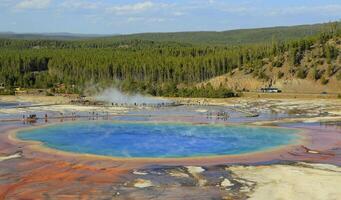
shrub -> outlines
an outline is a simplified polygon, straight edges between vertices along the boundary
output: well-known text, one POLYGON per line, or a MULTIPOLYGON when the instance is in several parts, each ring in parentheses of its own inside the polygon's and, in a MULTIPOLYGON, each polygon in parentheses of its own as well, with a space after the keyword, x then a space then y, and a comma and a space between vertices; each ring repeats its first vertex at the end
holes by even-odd
POLYGON ((258 78, 261 79, 266 80, 266 81, 270 79, 269 77, 265 72, 261 71, 258 75, 258 78))
POLYGON ((54 96, 54 94, 50 92, 46 92, 46 96, 54 96))
POLYGON ((296 72, 296 68, 294 67, 290 67, 289 72, 291 75, 295 74, 296 72))
POLYGON ((282 66, 284 62, 284 58, 281 56, 276 58, 275 58, 273 62, 272 61, 272 66, 274 67, 278 67, 276 68, 282 67, 282 66))
POLYGON ((327 71, 327 75, 330 77, 334 75, 336 72, 335 68, 336 70, 335 66, 329 65, 328 66, 327 71))
POLYGON ((284 72, 279 71, 277 75, 277 76, 279 79, 283 78, 284 74, 285 76, 284 72))
POLYGON ((165 96, 169 96, 188 97, 209 98, 224 98, 237 97, 241 94, 240 93, 236 93, 229 89, 222 86, 221 86, 218 88, 213 88, 211 84, 207 84, 207 85, 199 87, 192 86, 192 87, 178 89, 176 92, 176 93, 171 94, 165 93, 164 97, 165 96))
POLYGON ((0 95, 14 95, 15 93, 16 92, 12 89, 0 89, 0 95))
POLYGON ((325 85, 329 82, 329 79, 327 79, 324 77, 321 78, 321 82, 324 86, 325 85))
POLYGON ((339 72, 336 76, 337 80, 341 81, 341 72, 339 72))
POLYGON ((316 63, 319 65, 323 65, 324 64, 324 60, 323 59, 319 59, 316 63))
POLYGON ((321 78, 324 73, 325 72, 318 69, 316 68, 318 67, 314 67, 313 70, 313 78, 316 80, 322 79, 321 78))
POLYGON ((296 76, 297 78, 304 79, 307 77, 307 73, 306 69, 301 68, 297 71, 296 76))
POLYGON ((248 69, 244 69, 244 75, 246 75, 250 74, 255 70, 251 68, 246 68, 248 69))

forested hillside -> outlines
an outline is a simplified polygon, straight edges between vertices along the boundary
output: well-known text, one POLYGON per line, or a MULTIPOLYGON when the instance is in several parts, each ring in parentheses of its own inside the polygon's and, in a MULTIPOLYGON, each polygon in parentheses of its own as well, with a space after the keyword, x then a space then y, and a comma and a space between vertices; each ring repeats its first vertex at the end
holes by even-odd
POLYGON ((147 33, 124 35, 112 34, 113 36, 98 35, 90 34, 76 34, 64 33, 36 34, 30 33, 22 34, 7 32, 0 33, 0 38, 5 39, 14 39, 37 40, 55 40, 64 41, 82 39, 82 43, 84 44, 84 39, 88 39, 87 43, 99 43, 108 45, 124 41, 139 40, 162 42, 172 42, 207 45, 229 45, 250 44, 270 42, 273 40, 286 41, 315 35, 326 29, 334 23, 327 23, 308 25, 289 26, 264 28, 246 29, 233 30, 217 32, 212 31, 190 32, 159 33, 147 33))
MULTIPOLYGON (((339 58, 340 52, 336 46, 329 43, 330 40, 339 38, 341 34, 337 22, 324 27, 323 32, 307 37, 303 37, 299 39, 286 41, 276 40, 270 35, 265 37, 272 37, 272 42, 266 42, 254 44, 234 45, 197 45, 188 43, 153 41, 138 39, 130 39, 117 41, 105 39, 95 40, 67 41, 45 40, 16 40, 4 39, 0 40, 0 83, 7 88, 21 87, 28 88, 54 88, 59 84, 64 84, 67 92, 82 93, 88 86, 110 86, 115 85, 125 91, 137 91, 153 95, 170 96, 189 96, 226 97, 233 96, 235 91, 223 84, 218 87, 213 87, 209 84, 198 87, 198 83, 204 82, 212 78, 226 74, 236 70, 243 70, 247 74, 252 74, 255 79, 270 80, 269 72, 263 67, 270 65, 274 68, 281 68, 285 62, 292 66, 292 73, 305 75, 310 68, 315 69, 319 62, 319 58, 325 58, 330 66, 330 76, 341 77, 339 58), (311 57, 311 64, 307 65, 302 60, 306 52, 312 50, 317 44, 322 51, 311 57)), ((320 79, 325 76, 319 71, 316 76, 320 79)), ((281 74, 277 76, 286 76, 281 74)))
POLYGON ((341 37, 339 36, 320 38, 320 40, 316 41, 307 48, 303 48, 302 50, 297 50, 294 48, 290 48, 282 53, 272 57, 264 58, 261 65, 258 67, 251 65, 246 65, 239 67, 228 73, 221 76, 215 77, 198 85, 209 84, 216 88, 223 85, 236 91, 259 91, 261 88, 270 86, 280 88, 283 92, 298 93, 334 93, 341 94, 341 58, 340 54, 341 50, 341 37))
POLYGON ((227 31, 217 32, 187 32, 165 33, 149 33, 126 35, 118 35, 106 39, 119 41, 137 39, 154 41, 165 42, 170 42, 168 41, 177 42, 194 44, 211 45, 229 45, 252 44, 270 42, 273 40, 282 41, 287 41, 295 39, 299 39, 304 37, 316 35, 331 25, 331 22, 326 24, 302 25, 298 26, 280 27, 261 28, 253 29, 244 29, 227 31))

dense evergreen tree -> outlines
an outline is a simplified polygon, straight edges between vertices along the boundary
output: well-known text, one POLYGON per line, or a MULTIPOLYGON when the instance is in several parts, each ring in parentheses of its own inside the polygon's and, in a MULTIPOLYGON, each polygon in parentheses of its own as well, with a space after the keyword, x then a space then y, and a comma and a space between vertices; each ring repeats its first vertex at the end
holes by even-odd
MULTIPOLYGON (((15 87, 36 88, 53 88, 57 84, 65 84, 67 90, 80 92, 90 84, 95 84, 104 86, 115 85, 125 91, 136 91, 149 93, 153 95, 174 96, 189 96, 198 97, 202 96, 217 97, 229 97, 234 95, 228 88, 214 88, 210 85, 197 88, 196 84, 214 77, 230 72, 234 69, 238 68, 254 74, 257 78, 266 79, 270 78, 263 72, 264 59, 269 58, 273 60, 273 67, 281 67, 284 61, 283 53, 288 51, 291 63, 294 67, 300 65, 304 52, 310 49, 312 45, 318 42, 323 46, 323 52, 321 56, 326 57, 329 62, 337 58, 339 52, 333 47, 325 43, 331 38, 340 34, 336 26, 319 35, 287 42, 274 41, 267 43, 248 45, 226 46, 195 45, 172 42, 159 42, 139 40, 116 41, 104 40, 63 41, 43 40, 14 40, 4 39, 0 40, 0 84, 4 83, 7 88, 15 87)), ((304 78, 306 74, 305 68, 298 71, 297 77, 304 78)), ((314 73, 315 79, 319 79, 323 76, 317 69, 314 73)))

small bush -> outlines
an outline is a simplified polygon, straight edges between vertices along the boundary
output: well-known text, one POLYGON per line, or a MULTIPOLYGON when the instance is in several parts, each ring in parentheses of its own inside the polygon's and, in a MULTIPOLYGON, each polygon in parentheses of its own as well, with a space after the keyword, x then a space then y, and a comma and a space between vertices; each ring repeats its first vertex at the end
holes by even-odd
POLYGON ((296 73, 296 68, 294 67, 290 67, 289 72, 292 76, 293 75, 296 73))
POLYGON ((337 80, 340 81, 341 81, 341 72, 339 72, 336 76, 337 80))
POLYGON ((12 89, 0 89, 0 95, 15 95, 15 91, 12 89))
POLYGON ((266 81, 270 79, 269 77, 265 72, 261 71, 258 75, 258 78, 261 79, 266 80, 266 81))
POLYGON ((324 77, 321 78, 321 82, 324 86, 325 85, 329 82, 329 79, 327 79, 324 77))
POLYGON ((282 56, 278 56, 277 58, 276 56, 272 62, 272 66, 274 67, 278 67, 276 68, 282 67, 282 66, 285 61, 284 57, 282 56))
POLYGON ((316 81, 317 80, 321 79, 325 71, 317 69, 317 67, 314 67, 313 70, 313 77, 316 81))
POLYGON ((307 77, 307 73, 306 69, 301 68, 297 71, 296 76, 297 78, 304 79, 307 77))
POLYGON ((246 75, 251 74, 254 70, 251 68, 247 68, 249 69, 244 69, 244 75, 246 75))
POLYGON ((284 72, 279 71, 277 75, 278 79, 279 79, 283 78, 285 74, 284 73, 284 72))
POLYGON ((56 96, 54 94, 50 92, 46 92, 46 96, 56 96))
POLYGON ((328 66, 327 70, 327 74, 330 78, 332 76, 336 73, 336 69, 335 66, 329 65, 328 66))
POLYGON ((320 59, 317 61, 318 66, 319 65, 323 65, 324 64, 324 60, 320 59))

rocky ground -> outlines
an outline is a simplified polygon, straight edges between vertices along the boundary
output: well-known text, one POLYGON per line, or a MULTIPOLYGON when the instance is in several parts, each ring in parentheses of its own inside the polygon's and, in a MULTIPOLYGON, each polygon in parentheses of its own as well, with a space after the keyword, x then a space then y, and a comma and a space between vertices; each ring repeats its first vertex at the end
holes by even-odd
POLYGON ((248 166, 226 166, 222 165, 207 167, 183 166, 171 167, 164 167, 160 166, 134 171, 124 177, 129 181, 115 187, 117 199, 191 199, 195 200, 200 199, 257 199, 261 200, 270 199, 287 199, 294 200, 309 199, 324 200, 337 199, 341 197, 341 192, 339 189, 341 185, 341 168, 332 165, 328 165, 301 163, 284 163, 279 164, 248 166))
MULTIPOLYGON (((225 100, 217 99, 212 100, 196 99, 180 99, 191 104, 209 104, 225 106, 229 106, 241 111, 283 114, 283 118, 274 120, 266 121, 260 119, 249 123, 258 124, 267 124, 277 122, 324 122, 322 126, 306 127, 305 123, 297 126, 315 131, 308 147, 301 146, 281 154, 277 158, 266 161, 241 164, 237 162, 233 164, 225 162, 218 164, 159 164, 127 165, 118 161, 102 159, 84 158, 80 156, 67 156, 30 150, 23 144, 10 141, 7 137, 7 131, 21 123, 15 122, 11 123, 5 122, 0 124, 0 199, 122 199, 126 200, 155 199, 184 199, 188 200, 213 199, 257 199, 261 200, 272 199, 278 199, 299 200, 304 199, 329 200, 340 199, 341 177, 341 133, 338 125, 341 120, 341 99, 274 99, 238 98, 225 100), (325 125, 330 125, 334 128, 326 128, 325 125)), ((104 108, 75 106, 69 105, 64 98, 62 104, 53 107, 45 106, 32 108, 10 109, 0 112, 37 112, 42 110, 53 112, 87 112, 100 109, 99 112, 108 112, 104 108)), ((127 112, 126 108, 113 108, 110 112, 118 114, 127 112)), ((37 103, 48 103, 54 100, 49 98, 33 102, 37 103)), ((207 109, 198 109, 198 115, 203 116, 207 109)), ((27 102, 34 99, 20 97, 20 101, 27 102)), ((11 100, 10 96, 5 99, 11 100)))
MULTIPOLYGON (((305 199, 328 200, 339 199, 341 195, 341 168, 333 165, 323 164, 314 164, 299 162, 276 161, 267 163, 258 163, 251 165, 227 165, 205 166, 166 166, 162 165, 150 166, 125 171, 121 171, 116 167, 111 169, 103 168, 96 172, 95 168, 87 167, 83 164, 73 165, 68 165, 68 162, 44 163, 37 163, 33 164, 42 172, 49 173, 44 176, 34 178, 33 174, 39 172, 34 169, 22 170, 17 174, 9 174, 11 170, 5 167, 12 163, 26 163, 31 162, 17 153, 12 155, 0 157, 0 186, 14 182, 12 186, 18 188, 10 190, 4 186, 0 196, 5 199, 15 199, 23 197, 34 197, 34 199, 72 199, 76 198, 89 199, 129 199, 133 200, 148 199, 184 199, 188 200, 225 199, 233 200, 252 199, 258 200, 271 199, 283 199, 298 200, 305 199), (18 183, 15 177, 20 178, 20 174, 29 179, 22 179, 18 183), (59 171, 55 174, 50 174, 55 170, 59 171), (71 168, 73 173, 68 172, 71 168)), ((17 169, 23 169, 22 165, 17 169)))

